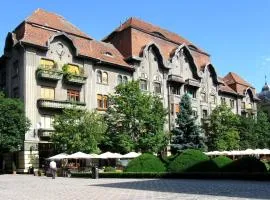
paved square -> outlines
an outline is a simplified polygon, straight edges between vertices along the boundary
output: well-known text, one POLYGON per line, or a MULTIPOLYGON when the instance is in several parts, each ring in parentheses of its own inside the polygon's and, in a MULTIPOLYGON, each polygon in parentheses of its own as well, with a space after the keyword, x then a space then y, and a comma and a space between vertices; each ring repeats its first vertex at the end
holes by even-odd
POLYGON ((270 199, 270 182, 244 181, 214 180, 187 180, 181 179, 177 180, 163 179, 93 179, 71 178, 66 178, 58 177, 54 180, 48 177, 36 177, 32 175, 0 175, 0 200, 7 200, 63 200, 106 199, 119 200, 164 199, 215 199, 219 200, 226 199, 270 199))

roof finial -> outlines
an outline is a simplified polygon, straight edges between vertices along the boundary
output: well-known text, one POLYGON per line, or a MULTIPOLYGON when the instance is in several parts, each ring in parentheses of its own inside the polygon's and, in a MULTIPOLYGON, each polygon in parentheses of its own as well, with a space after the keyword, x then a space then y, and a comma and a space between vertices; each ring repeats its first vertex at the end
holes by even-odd
POLYGON ((265 73, 265 85, 267 85, 267 77, 265 73))

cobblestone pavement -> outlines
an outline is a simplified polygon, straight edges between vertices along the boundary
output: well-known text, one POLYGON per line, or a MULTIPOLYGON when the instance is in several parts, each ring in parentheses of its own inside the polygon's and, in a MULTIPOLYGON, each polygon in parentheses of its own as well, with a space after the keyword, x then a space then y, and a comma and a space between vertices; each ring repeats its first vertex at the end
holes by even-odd
POLYGON ((203 200, 215 199, 219 200, 228 199, 270 199, 270 182, 244 181, 214 180, 187 180, 181 179, 177 180, 163 179, 93 179, 67 178, 57 177, 55 180, 48 177, 37 177, 30 175, 0 175, 0 200, 58 200, 62 199, 67 200, 101 199, 124 200, 141 200, 145 199, 149 200, 154 199, 186 199, 184 200, 197 199, 203 200))

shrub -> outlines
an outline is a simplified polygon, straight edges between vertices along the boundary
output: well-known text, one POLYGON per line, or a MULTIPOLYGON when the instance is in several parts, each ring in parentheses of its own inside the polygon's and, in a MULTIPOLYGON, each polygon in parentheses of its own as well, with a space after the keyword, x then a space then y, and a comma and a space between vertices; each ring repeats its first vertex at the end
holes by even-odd
POLYGON ((105 166, 104 172, 116 172, 116 169, 114 167, 108 166, 106 168, 105 166))
POLYGON ((169 164, 168 169, 169 172, 179 173, 180 172, 190 172, 201 171, 204 169, 200 168, 199 164, 206 165, 210 165, 210 164, 205 162, 209 160, 209 159, 207 155, 198 150, 197 150, 190 149, 186 150, 178 156, 169 164))
POLYGON ((147 154, 142 154, 142 155, 136 158, 129 162, 127 168, 124 170, 127 172, 165 172, 166 170, 165 166, 164 165, 160 160, 160 159, 155 156, 151 154, 145 153, 147 154))
POLYGON ((220 169, 226 166, 227 165, 232 163, 233 161, 233 160, 225 156, 219 156, 217 157, 213 159, 212 159, 215 164, 216 164, 219 169, 220 169))
POLYGON ((258 159, 254 157, 249 157, 243 157, 239 159, 234 161, 230 164, 223 167, 222 170, 222 171, 227 172, 238 172, 245 173, 262 172, 267 172, 267 170, 265 164, 258 159))

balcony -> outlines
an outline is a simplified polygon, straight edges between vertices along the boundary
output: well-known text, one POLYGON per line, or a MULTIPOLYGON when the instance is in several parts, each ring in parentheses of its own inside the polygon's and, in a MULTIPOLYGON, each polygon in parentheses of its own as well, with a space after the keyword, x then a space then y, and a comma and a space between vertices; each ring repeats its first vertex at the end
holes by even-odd
POLYGON ((200 82, 198 80, 192 79, 187 79, 186 81, 185 79, 185 83, 188 85, 195 87, 200 87, 200 82))
POLYGON ((86 83, 86 81, 87 77, 82 75, 81 75, 65 74, 64 77, 65 82, 70 83, 68 84, 73 84, 82 85, 86 83))
POLYGON ((85 109, 86 104, 82 102, 78 102, 64 101, 53 100, 43 99, 38 99, 37 102, 38 107, 40 108, 57 109, 68 109, 73 108, 82 110, 85 109))
POLYGON ((38 130, 38 136, 41 137, 51 137, 52 133, 53 135, 54 129, 48 128, 41 128, 39 129, 38 130))
POLYGON ((63 75, 62 71, 57 70, 53 69, 48 69, 38 68, 36 72, 37 78, 42 79, 50 80, 54 81, 58 81, 58 80, 62 79, 63 75))

